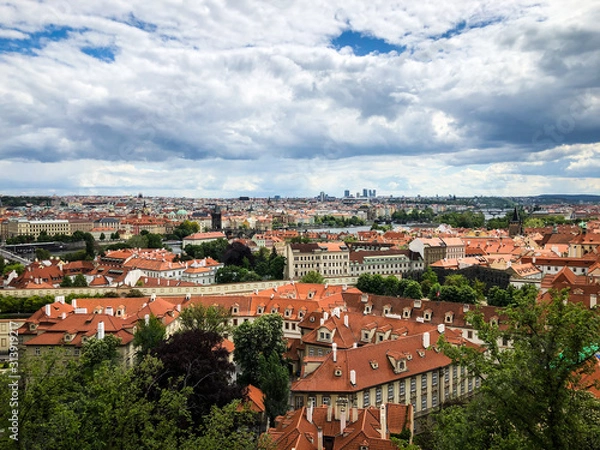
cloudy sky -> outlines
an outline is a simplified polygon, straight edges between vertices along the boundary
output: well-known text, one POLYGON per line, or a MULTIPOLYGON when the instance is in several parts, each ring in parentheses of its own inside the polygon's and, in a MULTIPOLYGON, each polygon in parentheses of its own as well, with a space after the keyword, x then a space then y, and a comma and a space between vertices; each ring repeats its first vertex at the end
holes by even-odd
POLYGON ((596 0, 410 1, 374 0, 267 0, 163 0, 47 1, 11 0, 0 3, 0 194, 135 194, 198 197, 273 196, 316 196, 321 190, 333 196, 375 188, 380 195, 533 195, 545 193, 600 193, 600 5, 596 0))

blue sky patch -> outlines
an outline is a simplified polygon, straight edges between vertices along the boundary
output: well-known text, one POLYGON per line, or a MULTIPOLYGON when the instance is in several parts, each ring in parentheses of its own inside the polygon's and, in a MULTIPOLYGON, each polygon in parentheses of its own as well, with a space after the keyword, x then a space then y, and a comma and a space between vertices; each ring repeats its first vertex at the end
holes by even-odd
POLYGON ((394 51, 401 53, 405 51, 407 47, 401 46, 397 46, 389 44, 385 40, 366 35, 351 30, 347 30, 331 41, 332 45, 338 50, 347 46, 351 47, 355 55, 360 56, 364 56, 373 53, 385 54, 394 51))
POLYGON ((14 52, 29 55, 35 55, 37 50, 42 49, 49 42, 55 42, 67 39, 70 32, 75 31, 72 27, 60 27, 53 25, 45 27, 42 31, 31 33, 27 33, 20 30, 16 30, 28 35, 28 37, 24 39, 20 39, 0 38, 0 53, 12 53, 14 52))
POLYGON ((435 40, 444 39, 449 39, 471 29, 484 28, 490 25, 498 23, 502 21, 502 18, 493 18, 485 21, 470 23, 464 20, 459 22, 453 27, 449 29, 445 32, 439 35, 431 36, 431 39, 435 40))
POLYGON ((115 59, 115 54, 114 50, 110 47, 82 47, 81 50, 84 53, 92 57, 105 62, 113 62, 115 59))

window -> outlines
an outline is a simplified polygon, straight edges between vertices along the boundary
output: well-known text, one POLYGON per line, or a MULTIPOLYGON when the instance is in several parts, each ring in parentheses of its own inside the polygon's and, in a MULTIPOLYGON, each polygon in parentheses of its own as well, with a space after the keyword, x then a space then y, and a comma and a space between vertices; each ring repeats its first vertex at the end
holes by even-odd
POLYGON ((437 386, 438 382, 438 372, 432 372, 432 386, 437 386))
POLYGON ((308 406, 312 405, 314 408, 316 405, 316 397, 312 396, 310 397, 308 397, 308 401, 307 404, 308 406))
POLYGON ((403 398, 405 395, 405 385, 404 380, 401 380, 400 383, 399 388, 400 394, 403 398))
POLYGON ((473 391, 473 379, 474 378, 470 377, 468 379, 468 391, 471 392, 473 391))
POLYGON ((411 392, 415 392, 416 390, 416 377, 412 377, 410 383, 411 386, 410 387, 411 392))
POLYGON ((427 397, 426 395, 422 395, 421 398, 421 409, 422 411, 427 409, 427 397))
POLYGON ((472 339, 473 337, 473 331, 469 330, 468 332, 467 330, 467 337, 468 339, 472 339))
POLYGON ((329 396, 325 396, 322 398, 322 402, 323 406, 329 406, 331 403, 331 398, 329 396))
POLYGON ((457 376, 457 366, 453 366, 452 368, 453 374, 453 379, 456 380, 457 376))
POLYGON ((393 402, 394 398, 394 385, 392 384, 388 384, 388 392, 387 399, 388 397, 388 402, 393 402))
POLYGON ((444 371, 444 380, 446 383, 449 382, 449 377, 450 371, 449 367, 447 367, 443 369, 444 371))
POLYGON ((309 347, 309 356, 314 356, 314 347, 309 347))
POLYGON ((76 348, 75 348, 73 352, 74 356, 79 356, 80 352, 80 349, 76 348))
POLYGON ((376 390, 376 404, 379 405, 382 403, 382 391, 381 387, 377 387, 376 390))
POLYGON ((425 374, 421 375, 421 389, 422 391, 426 391, 427 389, 427 376, 428 375, 425 374))
POLYGON ((368 390, 364 392, 363 397, 363 407, 368 407, 370 404, 370 393, 368 390))

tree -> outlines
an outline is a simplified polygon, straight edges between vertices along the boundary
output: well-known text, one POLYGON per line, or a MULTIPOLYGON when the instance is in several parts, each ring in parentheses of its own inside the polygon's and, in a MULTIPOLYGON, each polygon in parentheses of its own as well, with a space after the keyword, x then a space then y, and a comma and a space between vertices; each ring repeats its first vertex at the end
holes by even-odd
POLYGON ((202 436, 191 440, 183 446, 183 450, 195 450, 199 449, 206 450, 249 450, 257 448, 257 435, 251 431, 256 421, 255 414, 247 408, 243 407, 239 401, 234 401, 220 408, 213 406, 202 430, 202 436))
POLYGON ((191 330, 175 334, 152 350, 151 354, 159 359, 163 366, 157 385, 160 389, 173 389, 180 391, 187 388, 191 388, 191 392, 188 398, 188 405, 194 424, 201 424, 205 415, 209 414, 212 406, 222 407, 234 400, 242 398, 242 389, 231 380, 236 367, 229 360, 229 352, 221 345, 223 338, 215 333, 206 332, 199 330, 191 330))
POLYGON ((145 319, 143 320, 139 320, 137 324, 137 328, 134 335, 133 346, 138 347, 137 356, 138 360, 140 360, 153 349, 155 348, 164 341, 166 334, 166 326, 153 314, 151 314, 148 319, 148 324, 145 319))
POLYGON ((300 278, 299 282, 302 283, 323 284, 325 281, 324 277, 318 272, 316 271, 310 271, 300 278))
POLYGON ((416 281, 412 280, 409 280, 403 292, 404 297, 410 298, 413 299, 421 299, 423 296, 421 289, 421 285, 416 281))
POLYGON ((0 274, 4 274, 4 270, 6 266, 5 260, 3 256, 0 255, 0 274))
POLYGON ((44 260, 48 260, 51 256, 51 254, 48 250, 41 248, 37 248, 35 251, 35 257, 40 261, 44 260))
POLYGON ((423 273, 421 277, 421 288, 424 296, 428 296, 432 286, 438 283, 438 277, 431 267, 432 266, 427 266, 426 270, 423 273))
POLYGON ((600 441, 600 402, 587 392, 583 377, 594 368, 596 361, 595 353, 600 349, 600 314, 568 301, 568 290, 551 291, 551 299, 537 302, 535 292, 517 296, 515 304, 504 309, 505 323, 501 326, 486 322, 480 313, 469 313, 467 319, 477 331, 485 352, 466 346, 453 346, 441 342, 443 350, 456 363, 466 367, 473 376, 480 378, 482 385, 479 395, 464 408, 456 406, 442 411, 434 432, 440 449, 451 448, 481 449, 486 448, 563 449, 597 449, 600 441), (498 343, 503 340, 512 342, 512 348, 501 350, 498 343))
POLYGON ((200 227, 197 222, 188 220, 184 220, 181 224, 174 228, 173 233, 177 239, 182 239, 185 237, 200 231, 200 227))
POLYGON ((111 334, 107 334, 103 339, 100 339, 93 337, 84 344, 82 351, 81 362, 84 368, 94 369, 104 362, 112 364, 117 364, 119 360, 118 348, 121 343, 121 339, 111 334))
POLYGON ((71 277, 67 275, 66 274, 60 284, 60 287, 66 288, 73 287, 73 281, 71 277))
POLYGON ((22 275, 25 270, 25 268, 22 264, 18 263, 14 263, 5 265, 3 270, 3 274, 6 275, 10 273, 14 270, 18 275, 22 275))
POLYGON ((281 360, 286 348, 286 344, 283 338, 283 318, 278 314, 268 314, 260 317, 253 322, 244 322, 237 327, 233 332, 233 336, 235 345, 234 355, 234 359, 240 367, 242 372, 238 378, 240 382, 245 385, 251 384, 260 387, 260 375, 259 358, 261 354, 266 358, 270 357, 271 353, 275 353, 281 360))
POLYGON ((259 354, 260 388, 264 394, 264 402, 267 415, 273 424, 276 417, 285 413, 288 409, 289 393, 289 371, 286 363, 282 361, 280 355, 273 352, 267 357, 263 354, 259 354))
POLYGON ((84 275, 82 274, 77 274, 74 279, 73 282, 72 286, 75 287, 88 287, 88 284, 84 275))
POLYGON ((229 323, 231 316, 230 312, 220 305, 212 305, 207 307, 201 303, 198 303, 187 307, 182 310, 179 319, 183 331, 196 330, 200 330, 206 332, 211 332, 223 336, 231 331, 231 327, 229 323))
POLYGON ((100 242, 101 241, 104 241, 106 238, 105 234, 102 232, 99 237, 100 242))
POLYGON ((147 240, 147 247, 150 248, 162 248, 163 246, 162 237, 160 234, 150 233, 149 233, 144 236, 147 240))

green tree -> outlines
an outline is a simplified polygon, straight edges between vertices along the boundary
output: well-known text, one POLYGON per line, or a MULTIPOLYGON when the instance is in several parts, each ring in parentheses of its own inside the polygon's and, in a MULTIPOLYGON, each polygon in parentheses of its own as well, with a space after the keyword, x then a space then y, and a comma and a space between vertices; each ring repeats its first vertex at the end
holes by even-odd
POLYGON ((10 273, 14 270, 18 275, 22 275, 25 269, 25 268, 22 264, 18 263, 14 263, 5 265, 3 270, 3 274, 6 275, 10 273))
POLYGON ((480 378, 482 385, 479 395, 465 407, 453 407, 442 411, 434 435, 440 449, 451 448, 484 449, 490 448, 557 449, 597 449, 600 441, 600 402, 585 390, 582 377, 593 369, 597 361, 595 354, 600 348, 600 314, 568 301, 568 290, 559 292, 551 291, 551 301, 537 302, 535 292, 518 296, 515 304, 504 309, 505 323, 500 327, 493 323, 486 322, 481 313, 469 313, 467 319, 477 331, 485 351, 465 346, 452 346, 441 342, 444 352, 456 363, 466 367, 473 376, 480 378), (512 348, 501 349, 498 343, 503 340, 511 342, 512 348))
POLYGON ((51 254, 48 250, 41 248, 37 248, 35 251, 35 257, 40 261, 44 260, 48 260, 50 258, 51 254))
POLYGON ((64 276, 64 277, 60 284, 60 287, 67 288, 73 287, 73 281, 71 277, 67 275, 68 276, 64 276))
POLYGON ((173 230, 173 233, 177 239, 182 239, 185 237, 200 231, 200 227, 197 222, 188 220, 185 220, 173 230))
POLYGON ((181 448, 184 450, 195 450, 199 449, 206 450, 248 450, 257 449, 258 441, 257 435, 251 430, 255 427, 256 419, 255 414, 247 408, 242 406, 240 402, 236 400, 222 407, 213 406, 202 430, 202 436, 191 439, 181 448))
POLYGON ((407 298, 416 299, 421 299, 423 296, 421 289, 421 285, 416 281, 412 280, 409 280, 403 292, 403 296, 407 298))
POLYGON ((143 319, 138 321, 136 331, 134 335, 133 345, 138 348, 136 353, 138 360, 140 360, 153 349, 163 342, 166 336, 166 326, 152 313, 148 318, 148 324, 145 319, 143 319))
POLYGON ((88 284, 84 275, 82 274, 77 274, 74 279, 73 282, 72 286, 75 287, 88 287, 88 284))
POLYGON ((208 306, 198 303, 189 306, 183 309, 179 317, 182 331, 195 330, 201 330, 207 332, 212 332, 217 334, 223 336, 231 331, 231 327, 229 323, 231 316, 230 312, 220 305, 212 305, 208 306))
POLYGON ((106 238, 105 234, 102 232, 99 237, 100 242, 101 241, 104 241, 106 238))
POLYGON ((288 409, 289 393, 289 370, 286 362, 281 360, 281 356, 273 352, 267 357, 263 354, 259 354, 260 388, 265 395, 264 402, 267 415, 273 424, 276 417, 285 413, 288 409))
POLYGON ((6 266, 6 263, 4 257, 0 255, 0 274, 4 274, 4 270, 6 266))
POLYGON ((94 369, 101 365, 104 361, 113 365, 120 362, 120 359, 118 349, 121 343, 121 339, 111 334, 107 334, 103 339, 99 339, 94 336, 85 343, 82 350, 81 362, 84 368, 94 369))
POLYGON ((316 271, 310 271, 303 276, 302 276, 299 282, 302 283, 323 284, 325 281, 324 277, 318 272, 316 271))
POLYGON ((240 367, 242 372, 238 379, 244 385, 252 384, 259 387, 261 386, 259 361, 261 355, 268 359, 273 352, 281 360, 286 349, 286 344, 283 338, 283 318, 278 314, 268 314, 260 317, 253 322, 244 322, 237 327, 233 332, 233 336, 235 345, 234 355, 234 359, 240 367))
POLYGON ((423 273, 421 279, 421 288, 424 296, 430 297, 428 296, 432 286, 438 283, 438 276, 429 265, 423 273))

